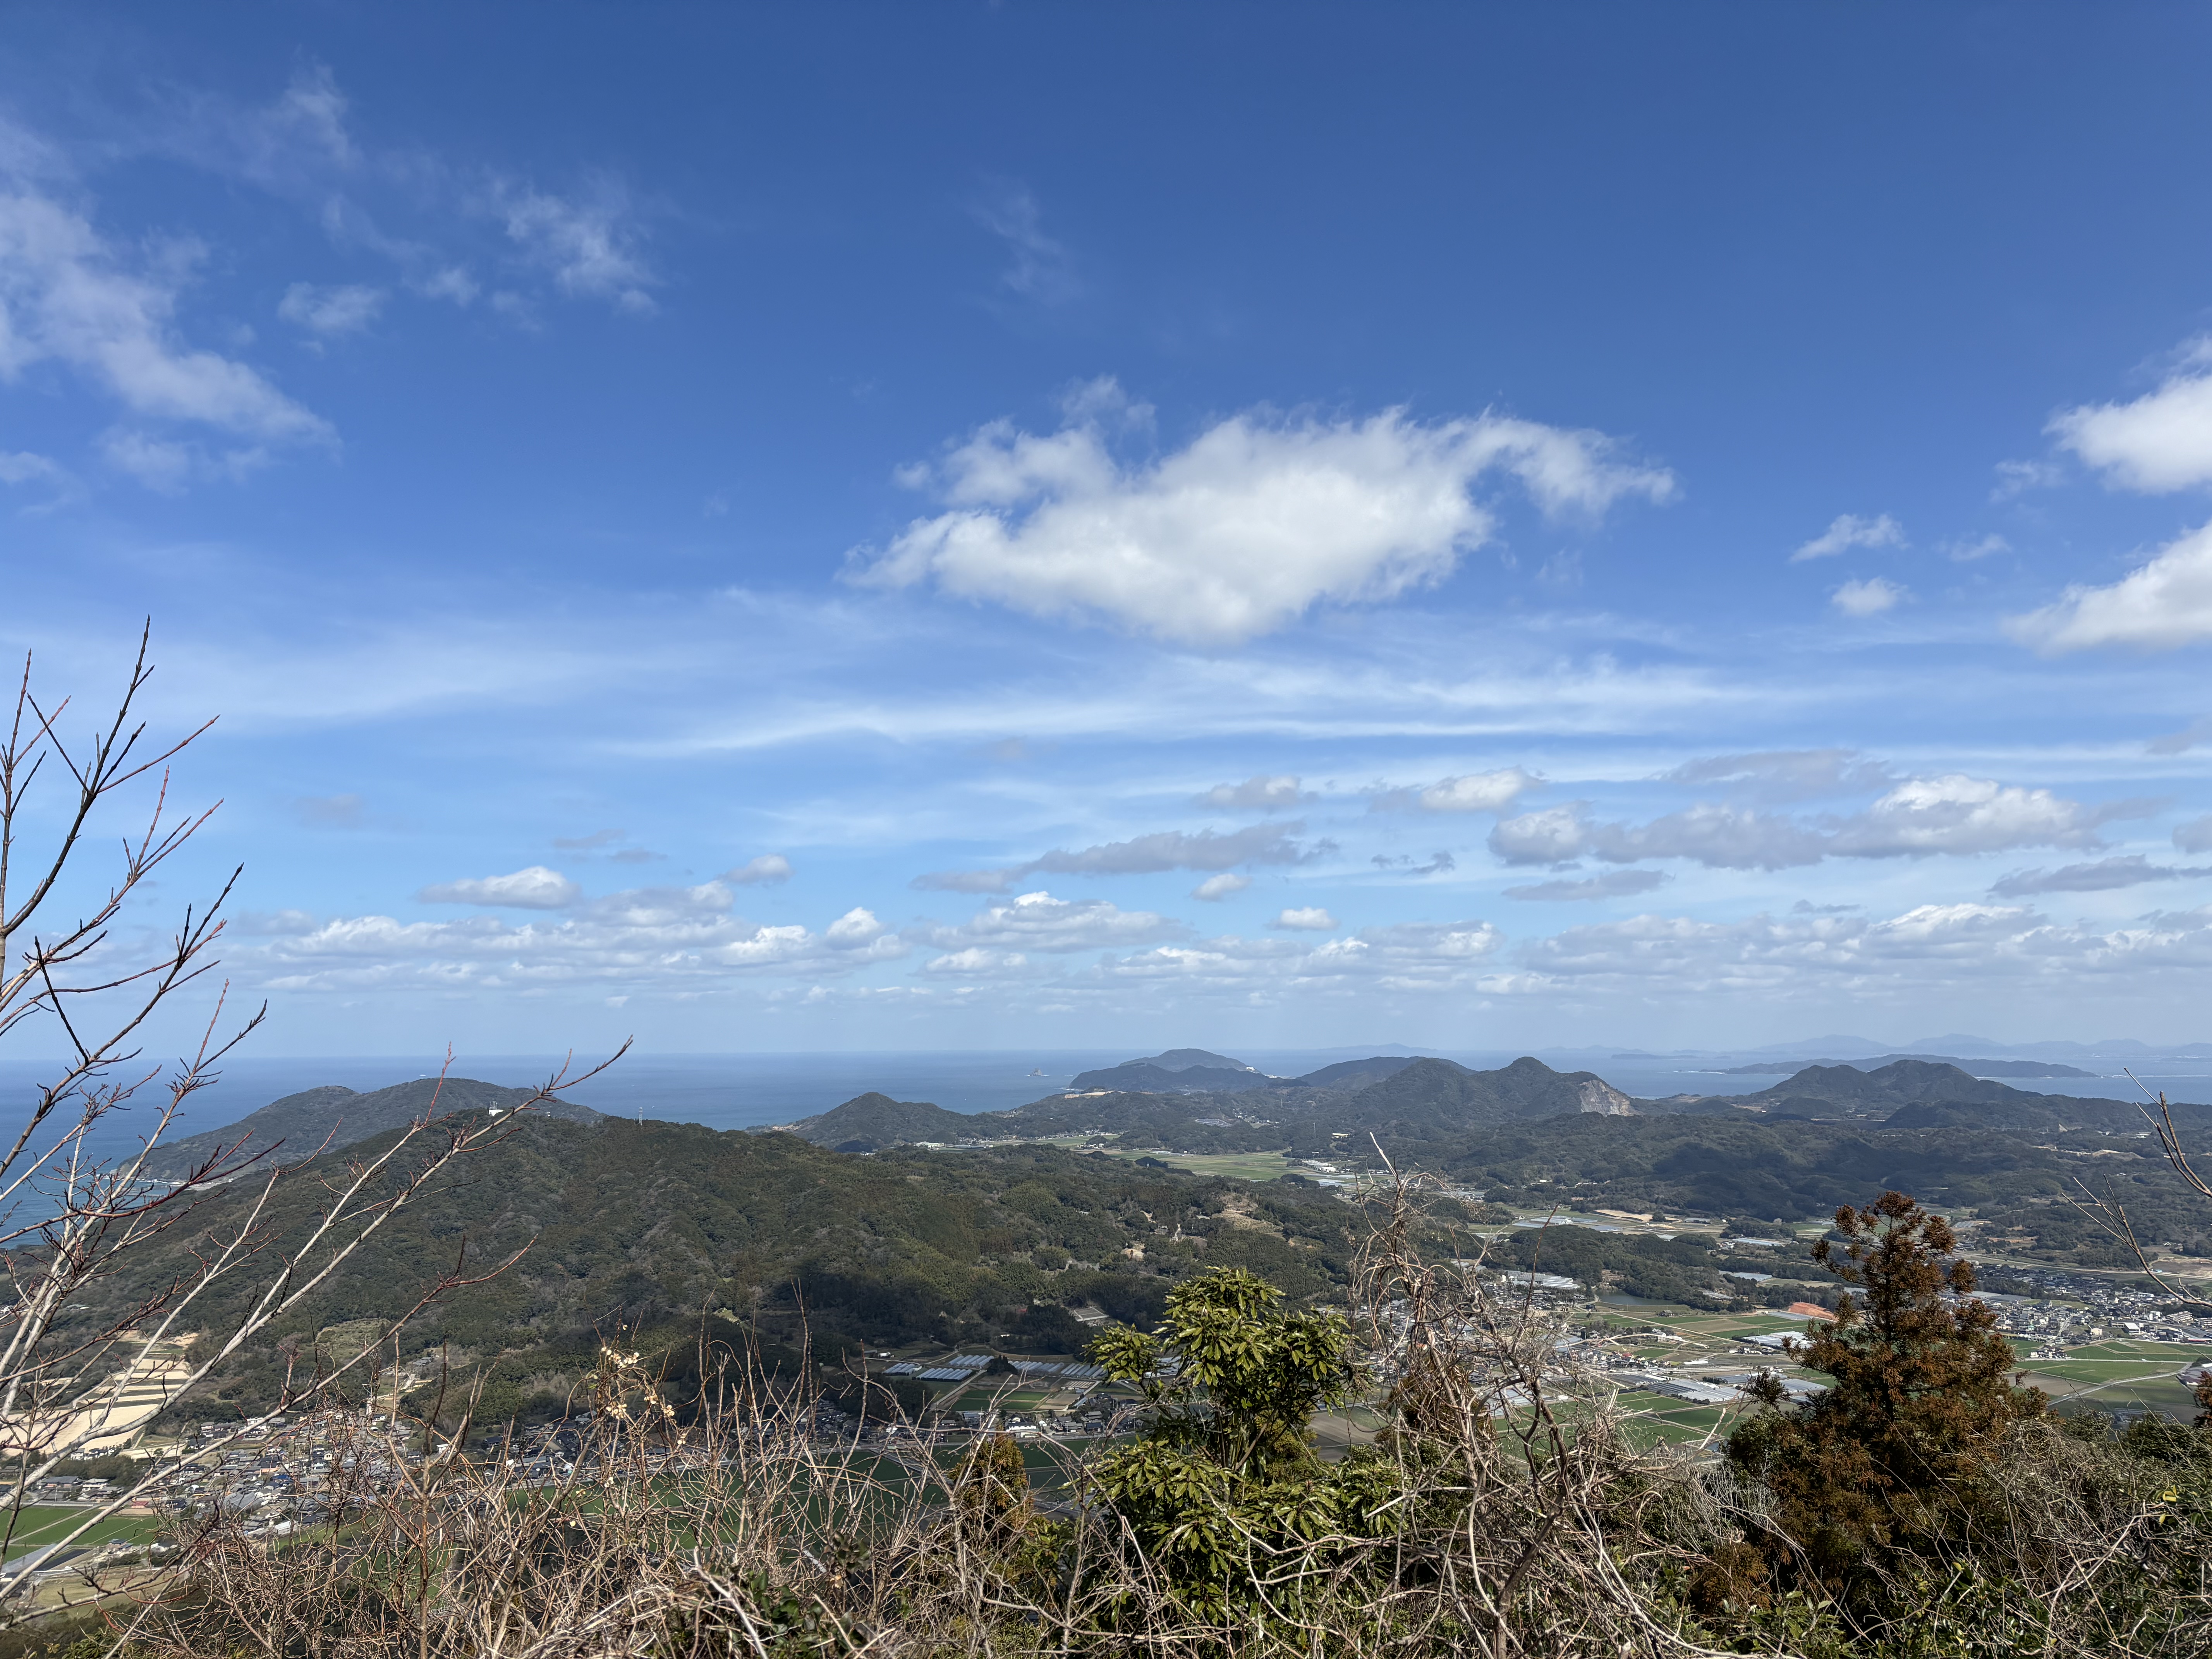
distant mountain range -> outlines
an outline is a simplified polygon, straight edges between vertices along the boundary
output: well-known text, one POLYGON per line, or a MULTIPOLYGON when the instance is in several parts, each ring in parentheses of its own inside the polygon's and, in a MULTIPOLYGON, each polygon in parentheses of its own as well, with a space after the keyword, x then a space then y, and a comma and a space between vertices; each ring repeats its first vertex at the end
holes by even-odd
POLYGON ((1591 1072, 1560 1073, 1530 1057, 1495 1070, 1477 1072, 1445 1060, 1384 1056, 1340 1062, 1297 1079, 1268 1078, 1217 1055, 1186 1050, 1203 1057, 1171 1072, 1153 1058, 1084 1074, 1075 1081, 1169 1079, 1166 1088, 1076 1088, 1006 1112, 957 1115, 927 1103, 900 1103, 878 1094, 864 1095, 823 1114, 781 1127, 817 1144, 859 1152, 905 1142, 950 1143, 1103 1135, 1175 1149, 1233 1151, 1288 1147, 1302 1155, 1324 1155, 1345 1137, 1381 1132, 1423 1137, 1478 1124, 1587 1112, 1632 1115, 1636 1103, 1591 1072), (1206 1089, 1199 1079, 1231 1079, 1233 1087, 1206 1089))
MULTIPOLYGON (((1899 1060, 1911 1060, 1954 1066, 1982 1078, 2094 1078, 2103 1074, 2048 1060, 1969 1059, 1943 1054, 1888 1054, 1855 1061, 1856 1069, 1865 1071, 1899 1060)), ((1832 1065, 1839 1062, 1824 1055, 1812 1060, 1777 1059, 1720 1069, 1718 1075, 1750 1075, 1785 1074, 1796 1072, 1807 1064, 1832 1065)))

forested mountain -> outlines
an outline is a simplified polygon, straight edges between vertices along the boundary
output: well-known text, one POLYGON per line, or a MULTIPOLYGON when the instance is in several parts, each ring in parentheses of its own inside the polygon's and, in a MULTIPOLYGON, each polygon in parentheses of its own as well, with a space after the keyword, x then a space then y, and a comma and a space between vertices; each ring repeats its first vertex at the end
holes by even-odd
POLYGON ((1102 1090, 1121 1092, 1240 1092, 1281 1082, 1241 1061, 1200 1049, 1185 1048, 1082 1073, 1071 1080, 1070 1093, 1102 1090))
MULTIPOLYGON (((161 1143, 148 1163, 149 1173, 174 1179, 237 1146, 243 1157, 265 1153, 281 1161, 293 1162, 347 1146, 405 1124, 430 1112, 512 1109, 533 1097, 534 1091, 455 1078, 421 1078, 365 1093, 337 1085, 325 1085, 283 1097, 226 1127, 161 1143)), ((602 1115, 591 1108, 553 1098, 533 1109, 543 1116, 591 1122, 602 1115)))
MULTIPOLYGON (((487 1283, 456 1291, 410 1326, 408 1352, 445 1342, 459 1360, 491 1367, 495 1407, 519 1409, 532 1379, 574 1375, 605 1334, 642 1331, 696 1347, 698 1336, 796 1350, 805 1332, 823 1353, 906 1340, 975 1341, 1070 1351, 1083 1337, 1064 1310, 1088 1303, 1124 1319, 1150 1322, 1170 1281, 1202 1264, 1249 1266, 1301 1298, 1328 1292, 1343 1281, 1356 1212, 1321 1188, 1293 1181, 1254 1187, 1057 1148, 1012 1147, 973 1153, 890 1152, 870 1158, 837 1153, 786 1134, 720 1132, 681 1123, 541 1117, 531 1112, 505 1138, 453 1165, 394 1217, 304 1308, 228 1370, 214 1395, 237 1403, 269 1396, 277 1344, 354 1321, 396 1318, 461 1254, 473 1268, 530 1247, 515 1267, 487 1283)), ((168 1282, 202 1240, 235 1224, 256 1194, 225 1188, 99 1289, 83 1314, 95 1319, 168 1282)), ((279 1184, 263 1218, 270 1262, 299 1237, 328 1200, 319 1176, 343 1161, 328 1154, 279 1184)), ((261 1280, 241 1277, 218 1284, 195 1308, 195 1317, 222 1329, 261 1280)), ((349 1149, 372 1157, 393 1138, 390 1131, 349 1149)))
POLYGON ((925 1103, 896 1101, 878 1092, 870 1091, 793 1127, 807 1141, 847 1152, 869 1152, 899 1144, 950 1143, 976 1138, 975 1118, 925 1103))
MULTIPOLYGON (((1557 1114, 1633 1112, 1634 1102, 1591 1073, 1560 1073, 1529 1057, 1498 1070, 1478 1073, 1442 1059, 1382 1056, 1328 1066, 1302 1079, 1274 1080, 1253 1073, 1254 1085, 1229 1091, 1130 1090, 1058 1094, 1009 1111, 963 1115, 867 1096, 787 1127, 805 1139, 831 1146, 870 1142, 1031 1139, 1097 1134, 1133 1146, 1195 1152, 1291 1149, 1306 1156, 1326 1152, 1340 1138, 1381 1131, 1419 1136, 1557 1114)), ((1193 1066, 1173 1076, 1206 1077, 1218 1068, 1193 1066)), ((1127 1066, 1083 1075, 1103 1079, 1133 1069, 1127 1066)))

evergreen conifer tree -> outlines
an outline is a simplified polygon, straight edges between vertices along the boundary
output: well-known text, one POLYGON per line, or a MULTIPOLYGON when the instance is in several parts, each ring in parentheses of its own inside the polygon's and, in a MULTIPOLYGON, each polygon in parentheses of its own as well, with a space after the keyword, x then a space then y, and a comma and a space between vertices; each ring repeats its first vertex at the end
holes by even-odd
POLYGON ((1780 1383, 1769 1375, 1760 1386, 1769 1409, 1748 1418, 1729 1439, 1727 1454, 1736 1468, 1772 1492, 1775 1535, 1718 1553, 1698 1586, 1701 1601, 1758 1601, 1773 1580, 1857 1602, 1873 1595, 1878 1570, 1906 1555, 1931 1555, 1966 1541, 1986 1501, 1983 1477, 2013 1425, 2044 1413, 2049 1401, 2040 1391, 2016 1385, 2015 1355, 1986 1305, 1974 1299, 1972 1265, 1954 1256, 1957 1240, 1949 1224, 1900 1193, 1886 1192, 1871 1206, 1838 1209, 1833 1234, 1814 1246, 1813 1256, 1849 1285, 1832 1325, 1814 1322, 1793 1357, 1832 1380, 1826 1392, 1802 1407, 1785 1407, 1780 1383))

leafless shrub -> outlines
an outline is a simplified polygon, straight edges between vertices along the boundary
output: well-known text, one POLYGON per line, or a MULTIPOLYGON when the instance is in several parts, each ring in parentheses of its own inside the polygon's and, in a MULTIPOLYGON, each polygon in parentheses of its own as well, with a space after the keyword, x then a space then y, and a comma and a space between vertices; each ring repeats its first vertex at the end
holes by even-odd
MULTIPOLYGON (((296 1307, 441 1170, 512 1133, 522 1108, 496 1120, 428 1110, 382 1151, 327 1178, 319 1217, 306 1236, 276 1243, 261 1224, 273 1190, 319 1148, 287 1148, 287 1164, 237 1144, 217 1151, 173 1180, 153 1176, 149 1158, 191 1098, 217 1080, 220 1063, 263 1019, 261 1010, 226 1024, 226 988, 210 989, 233 872, 207 907, 187 906, 166 943, 134 948, 131 907, 216 811, 178 811, 167 765, 213 721, 164 746, 149 743, 137 709, 152 675, 146 632, 113 713, 72 739, 70 703, 42 701, 27 658, 0 745, 0 1037, 41 1030, 67 1053, 0 1152, 0 1263, 15 1297, 0 1313, 0 1549, 14 1539, 34 1486, 63 1462, 118 1437, 129 1395, 179 1396, 296 1307), (239 1222, 184 1253, 190 1265, 132 1306, 100 1316, 83 1298, 158 1242, 174 1243, 202 1197, 235 1182, 258 1188, 239 1222), (207 1013, 194 1050, 168 1068, 143 1057, 148 1031, 186 994, 206 994, 207 1013), (258 1287, 243 1315, 222 1328, 200 1329, 207 1291, 219 1281, 243 1278, 258 1287), (159 1099, 128 1154, 105 1156, 102 1129, 144 1091, 159 1099), (83 862, 110 813, 137 811, 114 867, 88 878, 83 862)), ((289 1370, 275 1412, 289 1411, 370 1364, 390 1330, 354 1354, 289 1370)), ((58 1551, 144 1494, 152 1469, 53 1541, 58 1551)), ((427 1266, 419 1308, 486 1274, 460 1261, 442 1273, 427 1266)), ((17 1609, 34 1565, 26 1559, 0 1572, 0 1596, 17 1609)), ((580 1079, 566 1074, 550 1079, 530 1105, 580 1079)))

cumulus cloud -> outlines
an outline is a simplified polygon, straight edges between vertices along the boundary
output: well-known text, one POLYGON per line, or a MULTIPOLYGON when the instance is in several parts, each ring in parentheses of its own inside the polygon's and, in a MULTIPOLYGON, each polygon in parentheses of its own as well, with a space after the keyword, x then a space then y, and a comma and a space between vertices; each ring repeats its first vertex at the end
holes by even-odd
POLYGON ((996 951, 972 946, 939 956, 923 964, 923 972, 933 975, 965 977, 1000 977, 1021 973, 1028 968, 1028 958, 1021 952, 996 951))
POLYGON ((1334 940, 1318 947, 1304 965, 1308 972, 1343 971, 1358 969, 1395 975, 1419 975, 1464 968, 1492 956, 1504 944, 1504 933, 1486 921, 1463 921, 1441 923, 1403 923, 1359 929, 1348 939, 1334 940))
POLYGON ((0 381, 13 381, 34 366, 52 362, 103 389, 135 417, 189 423, 231 438, 261 443, 327 441, 328 425, 243 362, 179 340, 173 325, 179 296, 198 257, 196 248, 179 244, 133 259, 111 245, 82 210, 58 198, 30 177, 0 165, 0 381))
POLYGON ((359 284, 319 287, 301 282, 290 284, 277 307, 280 318, 319 336, 330 337, 360 331, 371 325, 378 317, 386 296, 382 289, 359 284))
POLYGON ((1672 879, 1662 872, 1626 868, 1585 879, 1559 879, 1504 889, 1504 896, 1516 900, 1548 902, 1573 902, 1632 896, 1649 892, 1672 879))
POLYGON ((1115 948, 1174 937, 1185 931, 1180 924, 1151 912, 1126 911, 1105 900, 1066 901, 1039 890, 989 907, 959 926, 932 927, 922 935, 928 944, 952 951, 974 946, 1054 952, 1115 948))
POLYGON ((1410 787, 1382 792, 1370 801, 1370 810, 1440 812, 1499 811, 1509 806, 1522 793, 1540 781, 1518 766, 1499 770, 1446 777, 1431 785, 1410 787))
POLYGON ((2087 405, 2059 412, 2045 429, 2114 487, 2147 493, 2167 493, 2212 483, 2212 342, 2198 341, 2185 354, 2181 366, 2153 392, 2129 403, 2087 405))
POLYGON ((2212 868, 2153 866, 2144 855, 2126 855, 2051 869, 2024 870, 2008 873, 1991 886, 1990 892, 1998 897, 2020 897, 2054 892, 2089 892, 2115 890, 2148 883, 2212 875, 2212 868))
POLYGON ((1723 785, 1768 802, 1784 802, 1888 787, 1896 781, 1885 766, 1864 758, 1858 751, 1841 748, 1799 750, 1766 751, 1713 757, 1689 762, 1660 775, 1660 781, 1685 786, 1723 785))
POLYGON ((1326 908, 1318 907, 1285 908, 1269 926, 1280 930, 1334 932, 1339 925, 1336 920, 1326 908))
POLYGON ((1030 876, 1041 872, 1098 876, 1154 873, 1179 870, 1224 871, 1239 865, 1291 865, 1307 861, 1334 848, 1328 841, 1303 848, 1293 838, 1304 830, 1300 822, 1277 826, 1255 825, 1231 833, 1166 831, 1078 850, 1056 850, 1018 866, 984 871, 933 872, 916 878, 913 884, 921 889, 968 892, 1004 892, 1030 876))
POLYGON ((788 880, 793 872, 792 865, 785 856, 775 853, 759 855, 723 875, 720 879, 739 885, 778 884, 788 880))
POLYGON ((2050 789, 2031 789, 1955 774, 1908 781, 1879 799, 1867 813, 1844 821, 1834 832, 1834 850, 1845 855, 1878 858, 1936 854, 1978 854, 2030 846, 2084 848, 2097 846, 2096 829, 2104 823, 2144 815, 2154 804, 2130 799, 2093 806, 2057 796, 2050 789))
POLYGON ((1237 873, 1221 873, 1208 878, 1193 889, 1190 896, 1206 902, 1221 902, 1234 894, 1249 888, 1252 884, 1250 877, 1237 873))
POLYGON ((1573 928, 1530 944, 1522 953, 1529 965, 1559 982, 1659 982, 1683 994, 1778 988, 1806 979, 1859 975, 1902 963, 1948 960, 1972 971, 1990 970, 1999 951, 2037 931, 2032 913, 2023 908, 1974 904, 1918 907, 1884 921, 1837 915, 1758 916, 1735 923, 1649 915, 1573 928))
POLYGON ((1890 611, 1909 595, 1907 589, 1882 577, 1846 581, 1830 592, 1831 605, 1846 616, 1856 618, 1870 617, 1890 611))
POLYGON ((2190 532, 2166 544, 2148 562, 2112 585, 2069 585, 2057 601, 2034 611, 2006 619, 2005 626, 2013 637, 2049 655, 2106 645, 2165 650, 2212 638, 2212 524, 2190 532))
POLYGON ((1560 865, 1587 857, 1620 865, 1661 858, 1684 858, 1711 867, 1771 870, 1814 864, 1829 856, 1883 858, 1977 854, 2033 846, 2083 848, 2096 847, 2098 825, 2153 811, 2153 803, 2130 800, 2091 806, 2056 794, 1959 775, 1905 781, 1857 815, 1814 822, 1759 811, 1704 803, 1641 825, 1594 821, 1586 803, 1575 803, 1502 821, 1489 837, 1490 850, 1509 865, 1560 865))
POLYGON ((895 588, 933 581, 945 592, 1050 617, 1095 613, 1179 643, 1231 644, 1285 625, 1319 602, 1384 601, 1447 576, 1462 554, 1493 537, 1495 519, 1470 493, 1481 479, 1499 473, 1517 480, 1546 511, 1601 512, 1625 495, 1664 501, 1674 489, 1671 474, 1622 461, 1606 436, 1491 415, 1420 425, 1396 409, 1358 421, 1288 418, 1262 410, 1230 416, 1179 450, 1141 464, 1125 464, 1109 447, 1103 396, 1074 410, 1058 432, 1033 434, 1002 420, 982 427, 935 467, 904 474, 908 483, 933 484, 947 511, 912 522, 883 552, 855 551, 849 579, 895 588))
POLYGON ((1790 556, 1790 563, 1801 562, 1838 555, 1855 548, 1901 547, 1906 544, 1901 526, 1887 514, 1868 520, 1849 514, 1838 516, 1823 533, 1799 546, 1790 556))
POLYGON ((420 902, 551 910, 569 908, 582 896, 579 886, 559 872, 543 866, 534 866, 506 875, 463 879, 426 886, 416 896, 420 902))
POLYGON ((685 992, 730 979, 762 975, 818 976, 845 975, 904 957, 911 948, 865 908, 853 908, 817 933, 801 925, 763 927, 734 915, 728 888, 712 882, 694 887, 636 890, 595 899, 568 917, 513 923, 483 915, 457 921, 404 923, 377 915, 310 925, 255 947, 240 960, 242 968, 258 969, 270 989, 358 992, 421 988, 508 992, 573 985, 650 985, 685 992))
POLYGON ((2205 816, 2179 825, 2172 832, 2172 840, 2177 849, 2186 854, 2200 854, 2212 851, 2212 816, 2205 816))
POLYGON ((1195 797, 1193 805, 1205 809, 1274 811, 1290 808, 1314 799, 1300 791, 1301 778, 1291 775, 1258 775, 1237 784, 1219 784, 1195 797))
POLYGON ((2118 928, 2056 925, 2024 906, 1963 903, 1919 906, 1884 920, 1833 914, 1761 915, 1735 922, 1649 915, 1571 929, 1525 946, 1520 954, 1526 966, 1571 993, 1590 994, 1604 990, 1688 997, 1910 994, 1917 997, 2009 984, 2073 998, 2132 987, 2150 975, 2201 971, 2212 965, 2212 907, 2150 915, 2118 928))

